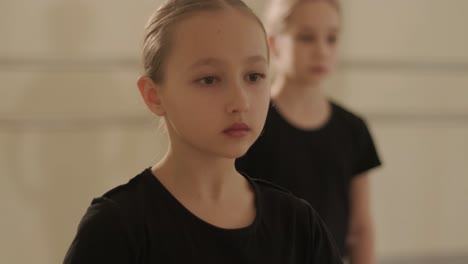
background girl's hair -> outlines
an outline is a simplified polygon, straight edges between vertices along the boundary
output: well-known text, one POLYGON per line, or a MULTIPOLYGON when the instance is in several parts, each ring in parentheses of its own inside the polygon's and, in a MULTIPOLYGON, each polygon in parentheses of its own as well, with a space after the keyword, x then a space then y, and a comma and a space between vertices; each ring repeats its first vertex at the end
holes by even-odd
POLYGON ((277 34, 283 32, 288 27, 288 23, 291 16, 299 4, 306 1, 322 1, 330 3, 340 14, 341 12, 341 6, 339 0, 269 0, 269 5, 266 10, 265 17, 265 26, 267 30, 269 35, 277 34))
POLYGON ((208 11, 219 10, 227 8, 235 8, 243 11, 254 18, 260 25, 266 36, 266 32, 261 21, 249 7, 242 0, 167 0, 150 18, 145 28, 145 33, 143 47, 143 61, 145 74, 153 79, 157 83, 163 81, 163 70, 165 60, 171 45, 171 32, 173 27, 182 20, 196 13, 203 11, 208 11))

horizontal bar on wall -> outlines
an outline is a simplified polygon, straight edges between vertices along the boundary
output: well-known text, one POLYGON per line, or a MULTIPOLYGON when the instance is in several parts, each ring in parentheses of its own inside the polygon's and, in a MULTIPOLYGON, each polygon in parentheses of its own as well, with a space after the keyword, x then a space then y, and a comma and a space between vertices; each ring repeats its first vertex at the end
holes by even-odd
POLYGON ((468 74, 468 61, 461 61, 423 60, 389 59, 344 59, 339 65, 339 70, 350 71, 348 70, 367 71, 374 71, 411 72, 415 71, 420 72, 430 72, 453 73, 461 73, 468 74))
POLYGON ((373 113, 371 112, 362 114, 369 120, 381 123, 412 123, 435 124, 459 124, 468 125, 468 113, 424 113, 373 113))
POLYGON ((59 118, 0 118, 0 130, 25 131, 77 131, 98 129, 132 127, 130 128, 139 127, 146 127, 158 124, 158 120, 159 119, 147 116, 128 116, 124 117, 79 117, 67 118, 63 117, 59 118))
MULTIPOLYGON (((81 59, 77 58, 69 59, 64 58, 60 59, 56 58, 16 58, 0 57, 0 71, 24 71, 67 72, 107 72, 127 70, 138 70, 142 69, 142 64, 139 59, 130 57, 112 58, 87 58, 81 59)), ((406 71, 441 72, 468 73, 468 61, 459 61, 435 59, 387 59, 383 58, 369 59, 348 58, 342 60, 339 64, 339 70, 342 71, 356 70, 361 71, 406 71)))
POLYGON ((52 59, 30 58, 0 58, 0 71, 27 72, 31 71, 32 72, 105 72, 128 71, 137 71, 142 68, 141 64, 138 59, 130 58, 110 58, 88 59, 52 59))
POLYGON ((468 263, 468 255, 460 255, 458 256, 454 255, 452 256, 432 256, 410 257, 391 257, 383 258, 378 262, 381 264, 443 264, 464 264, 468 263))
MULTIPOLYGON (((64 117, 58 118, 0 118, 0 130, 27 131, 75 131, 99 129, 131 127, 148 127, 156 125, 158 119, 148 116, 127 116, 125 117, 92 117, 68 118, 64 117)), ((420 114, 414 114, 376 113, 363 113, 367 120, 378 123, 389 123, 406 124, 410 123, 431 124, 439 124, 468 125, 468 113, 432 114, 428 113, 420 114)))

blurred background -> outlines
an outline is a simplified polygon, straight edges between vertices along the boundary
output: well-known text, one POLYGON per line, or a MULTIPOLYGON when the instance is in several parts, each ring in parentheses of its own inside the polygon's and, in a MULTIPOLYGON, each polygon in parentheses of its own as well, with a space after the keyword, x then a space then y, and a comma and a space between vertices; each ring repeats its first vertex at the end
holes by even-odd
MULTIPOLYGON (((167 145, 164 133, 158 130, 157 121, 148 113, 139 97, 135 82, 140 72, 140 52, 144 23, 160 2, 156 0, 122 1, 0 0, 0 263, 33 263, 40 264, 61 263, 76 231, 77 226, 92 198, 129 179, 161 158, 167 145)), ((385 166, 372 174, 372 205, 376 228, 378 263, 398 264, 409 263, 468 263, 468 30, 468 0, 398 0, 386 1, 364 0, 344 1, 344 35, 341 42, 342 58, 339 69, 329 84, 330 96, 367 118, 385 166)), ((246 0, 260 15, 267 0, 246 0)))

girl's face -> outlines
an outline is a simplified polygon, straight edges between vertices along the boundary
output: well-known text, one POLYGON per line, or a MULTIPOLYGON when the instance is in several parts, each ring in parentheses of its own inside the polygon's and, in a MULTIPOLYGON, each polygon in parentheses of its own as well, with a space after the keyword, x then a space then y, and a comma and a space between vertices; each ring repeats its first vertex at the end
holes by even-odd
POLYGON ((278 62, 278 70, 292 80, 309 83, 318 83, 324 79, 335 66, 337 49, 336 48, 337 40, 339 32, 340 18, 339 14, 333 5, 324 1, 317 0, 315 1, 302 1, 295 9, 291 16, 286 31, 271 38, 272 50, 278 62))
POLYGON ((238 10, 228 9, 223 11, 203 12, 185 19, 173 28, 171 49, 166 61, 163 81, 159 88, 160 98, 169 132, 172 146, 186 150, 193 150, 199 154, 228 158, 236 158, 243 155, 259 136, 265 122, 269 100, 269 90, 266 77, 268 69, 267 45, 263 31, 254 19, 238 10))

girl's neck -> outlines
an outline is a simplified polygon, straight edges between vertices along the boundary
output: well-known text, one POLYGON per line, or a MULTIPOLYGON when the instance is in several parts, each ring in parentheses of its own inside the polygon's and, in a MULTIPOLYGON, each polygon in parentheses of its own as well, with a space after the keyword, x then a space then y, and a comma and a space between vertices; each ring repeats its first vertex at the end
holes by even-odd
POLYGON ((323 92, 322 87, 322 82, 317 82, 311 83, 296 81, 290 79, 285 76, 279 76, 273 84, 272 89, 272 97, 275 102, 281 102, 282 106, 290 108, 293 107, 297 109, 308 110, 314 110, 318 107, 323 107, 324 103, 327 102, 327 99, 323 92))
POLYGON ((213 225, 223 228, 242 228, 248 226, 253 223, 256 215, 255 198, 254 192, 247 179, 235 171, 234 163, 234 159, 208 157, 201 155, 193 155, 195 150, 186 150, 191 148, 175 148, 172 146, 163 160, 152 168, 153 173, 171 194, 188 210, 193 214, 204 221, 213 225))
POLYGON ((183 196, 192 199, 209 200, 211 201, 222 200, 224 195, 230 190, 240 187, 245 187, 248 182, 235 170, 234 159, 223 158, 208 156, 198 155, 191 150, 183 149, 170 146, 166 156, 157 164, 152 169, 155 176, 176 196, 183 196))
POLYGON ((292 124, 302 128, 313 129, 320 127, 327 122, 331 114, 331 109, 330 104, 322 89, 322 83, 320 82, 311 83, 299 82, 289 79, 285 76, 279 76, 274 83, 272 87, 272 99, 277 108, 286 119, 292 124))

